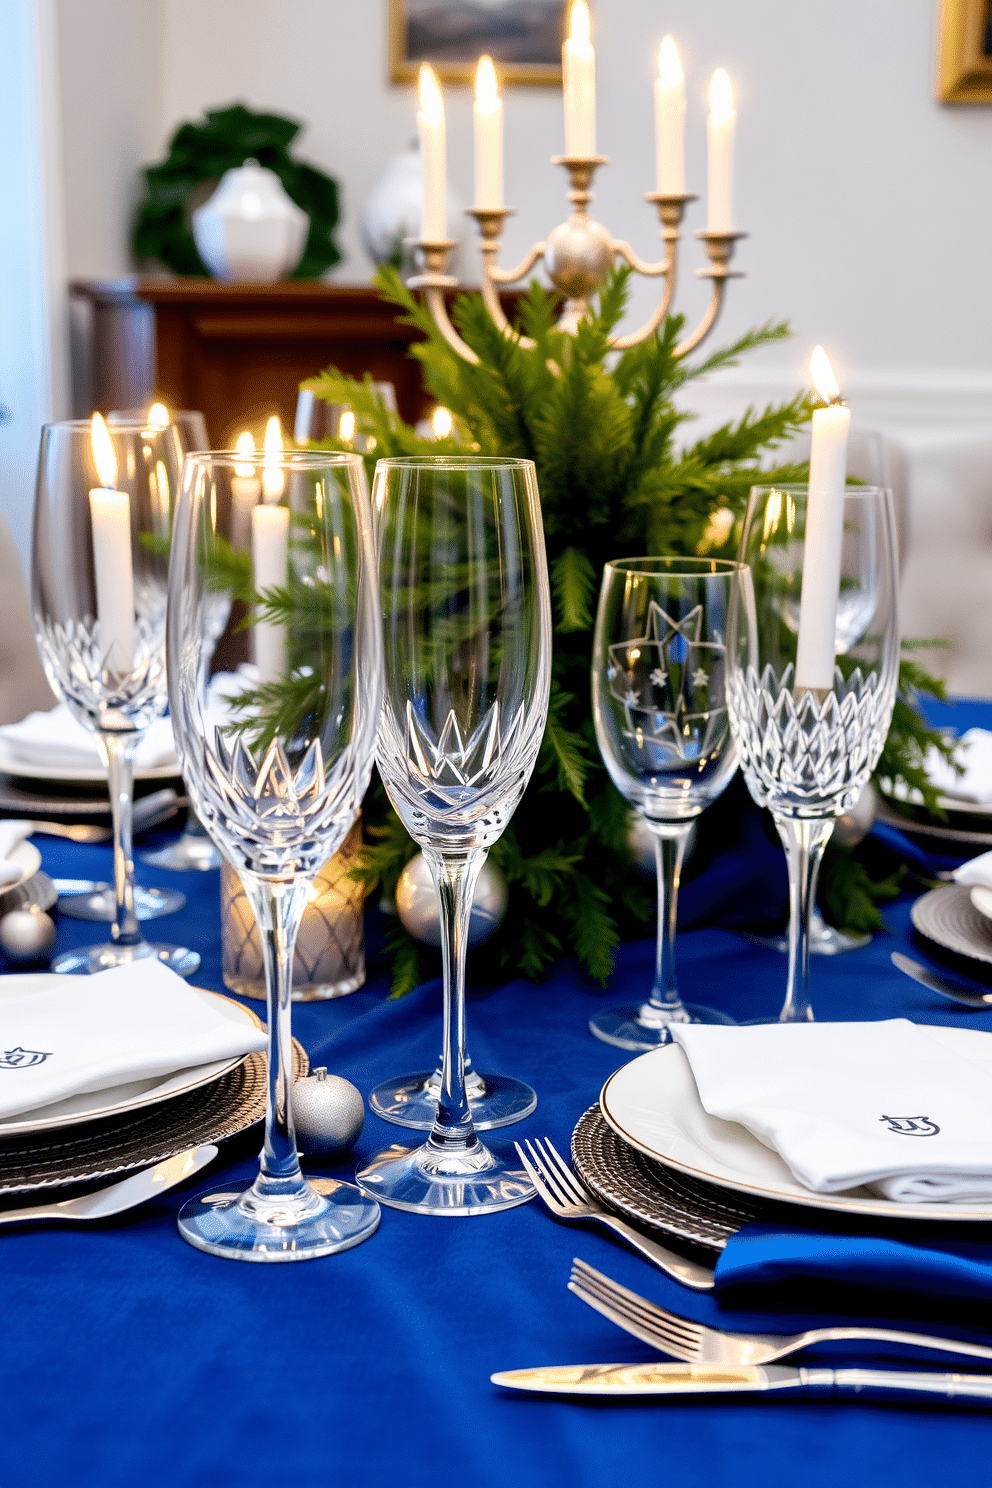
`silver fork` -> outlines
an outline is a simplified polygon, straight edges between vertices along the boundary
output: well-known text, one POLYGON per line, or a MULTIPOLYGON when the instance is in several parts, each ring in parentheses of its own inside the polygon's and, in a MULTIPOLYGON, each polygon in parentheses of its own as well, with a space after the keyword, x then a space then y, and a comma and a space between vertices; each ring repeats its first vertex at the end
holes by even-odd
POLYGON ((585 1190, 549 1139, 526 1140, 526 1152, 518 1141, 514 1144, 525 1170, 545 1204, 556 1217, 567 1222, 594 1220, 616 1233, 643 1256, 682 1284, 695 1290, 712 1290, 715 1281, 712 1270, 679 1255, 640 1234, 632 1227, 605 1209, 585 1190))
POLYGON ((731 1366, 760 1365, 780 1359, 819 1341, 858 1340, 896 1343, 937 1352, 988 1360, 992 1359, 992 1348, 959 1340, 882 1328, 860 1327, 837 1327, 814 1329, 791 1335, 740 1334, 707 1327, 673 1314, 619 1285, 580 1260, 575 1258, 568 1288, 579 1298, 621 1328, 655 1348, 682 1362, 731 1366))

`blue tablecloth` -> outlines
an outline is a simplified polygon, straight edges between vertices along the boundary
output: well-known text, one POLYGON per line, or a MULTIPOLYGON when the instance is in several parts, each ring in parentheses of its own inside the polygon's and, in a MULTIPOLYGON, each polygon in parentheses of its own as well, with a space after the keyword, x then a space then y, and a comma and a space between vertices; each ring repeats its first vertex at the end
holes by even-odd
MULTIPOLYGON (((700 1320, 782 1330, 807 1319, 875 1315, 961 1326, 992 1337, 992 1310, 805 1289, 761 1294, 761 1313, 685 1292, 596 1230, 557 1225, 539 1204, 473 1220, 430 1219, 387 1209, 372 1241, 341 1255, 305 1264, 266 1267, 225 1262, 197 1252, 178 1238, 174 1216, 186 1193, 176 1190, 142 1211, 93 1228, 7 1231, 0 1238, 0 1479, 3 1488, 56 1484, 106 1488, 312 1482, 426 1485, 445 1477, 484 1488, 676 1482, 699 1488, 739 1485, 931 1484, 959 1471, 983 1472, 992 1449, 992 1414, 850 1402, 698 1401, 687 1404, 583 1404, 509 1395, 488 1383, 493 1370, 545 1363, 640 1360, 653 1356, 566 1291, 570 1260, 577 1254, 627 1285, 700 1320)), ((646 942, 622 946, 608 994, 590 985, 566 962, 540 987, 521 980, 470 998, 470 1043, 476 1065, 520 1074, 540 1092, 536 1115, 494 1140, 546 1133, 566 1152, 573 1125, 620 1059, 587 1032, 587 1016, 607 998, 647 989, 654 947, 646 942)), ((366 1096, 378 1079, 430 1064, 439 1044, 440 989, 433 981, 402 1001, 388 1001, 382 973, 350 998, 297 1007, 294 1026, 313 1059, 350 1078, 366 1096)), ((992 1030, 992 1014, 964 1013, 893 971, 888 956, 909 936, 909 900, 885 911, 892 931, 861 952, 815 963, 815 1007, 820 1018, 857 1019, 896 1015, 992 1030)), ((701 929, 680 936, 680 976, 685 994, 742 1018, 777 1012, 784 991, 785 959, 724 929, 701 929)), ((217 875, 175 875, 142 867, 143 882, 181 887, 190 898, 186 911, 148 928, 201 950, 200 985, 221 989, 217 875)), ((110 851, 68 847, 40 838, 46 869, 57 874, 107 876, 110 851)), ((354 1155, 359 1161, 407 1134, 370 1117, 354 1155)), ((227 1152, 207 1176, 250 1174, 254 1160, 227 1152)), ((94 940, 93 927, 62 920, 58 947, 94 940)), ((990 722, 992 709, 961 709, 945 723, 990 722)))

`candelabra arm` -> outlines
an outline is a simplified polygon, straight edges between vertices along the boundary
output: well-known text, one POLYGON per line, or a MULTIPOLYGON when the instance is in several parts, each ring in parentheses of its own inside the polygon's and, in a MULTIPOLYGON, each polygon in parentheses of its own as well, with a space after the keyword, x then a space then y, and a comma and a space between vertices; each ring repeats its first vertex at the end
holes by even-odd
POLYGON ((499 270, 496 260, 499 254, 502 225, 505 218, 513 213, 513 208, 470 208, 467 214, 475 218, 480 236, 480 249, 483 261, 482 288, 483 301, 492 320, 504 336, 529 349, 536 345, 531 339, 520 335, 510 324, 503 310, 496 285, 502 283, 511 283, 522 277, 544 251, 544 244, 536 245, 517 271, 509 273, 499 270))
POLYGON ((437 328, 447 343, 463 359, 473 364, 480 362, 478 356, 460 337, 450 320, 444 296, 445 290, 457 287, 458 279, 446 273, 449 255, 458 244, 455 240, 421 240, 414 245, 421 251, 425 271, 408 279, 407 287, 412 290, 423 290, 428 308, 437 328))
POLYGON ((457 332, 449 317, 443 288, 426 287, 425 294, 428 308, 437 327, 447 344, 464 360, 474 365, 479 363, 479 357, 464 341, 457 332))
POLYGON ((630 245, 624 241, 612 241, 611 248, 613 254, 624 259, 634 272, 645 277, 655 277, 668 276, 673 266, 674 248, 670 245, 665 258, 654 263, 650 263, 642 259, 630 245))
POLYGON ((658 193, 648 193, 645 199, 656 205, 662 228, 662 237, 666 245, 665 258, 656 264, 649 264, 642 260, 625 241, 612 243, 612 251, 623 258, 635 272, 650 277, 664 276, 666 283, 659 303, 650 319, 634 332, 610 339, 611 349, 622 351, 642 342, 655 332, 667 315, 676 289, 679 228, 686 206, 697 198, 690 194, 671 195, 658 193))
POLYGON ((699 278, 710 278, 713 282, 711 298, 704 316, 694 331, 676 347, 673 354, 675 358, 683 357, 695 349, 705 338, 713 328, 721 311, 725 292, 726 281, 733 277, 744 277, 740 272, 729 270, 728 265, 733 253, 735 241, 748 235, 742 232, 723 232, 703 231, 695 235, 705 243, 712 267, 696 271, 699 278))
POLYGON ((490 276, 495 284, 513 284, 522 279, 542 258, 546 249, 546 244, 542 242, 534 245, 520 264, 512 270, 502 270, 494 265, 490 270, 490 276))

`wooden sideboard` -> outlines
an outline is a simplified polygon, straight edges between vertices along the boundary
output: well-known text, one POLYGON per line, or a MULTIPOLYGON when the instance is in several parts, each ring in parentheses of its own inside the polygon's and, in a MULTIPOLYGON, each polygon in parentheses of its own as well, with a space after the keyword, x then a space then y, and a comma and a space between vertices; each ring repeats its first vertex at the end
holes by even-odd
POLYGON ((372 287, 290 281, 269 285, 223 284, 208 279, 140 277, 121 281, 74 280, 69 293, 90 308, 88 397, 97 409, 141 406, 155 395, 173 407, 202 410, 214 448, 229 447, 245 426, 259 432, 269 414, 278 413, 286 429, 293 430, 298 384, 331 364, 359 378, 366 373, 394 385, 400 414, 409 422, 424 416, 432 404, 421 383, 419 364, 407 354, 418 333, 396 322, 396 312, 372 287))

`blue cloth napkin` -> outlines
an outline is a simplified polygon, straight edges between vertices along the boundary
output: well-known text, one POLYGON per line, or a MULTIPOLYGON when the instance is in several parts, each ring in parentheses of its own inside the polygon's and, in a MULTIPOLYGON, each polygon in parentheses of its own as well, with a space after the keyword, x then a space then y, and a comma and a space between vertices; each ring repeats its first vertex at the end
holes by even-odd
POLYGON ((812 1231, 755 1223, 744 1227, 728 1241, 714 1268, 717 1293, 731 1289, 812 1280, 947 1298, 951 1297, 987 1302, 992 1300, 992 1243, 944 1238, 917 1243, 902 1238, 841 1231, 812 1231))

